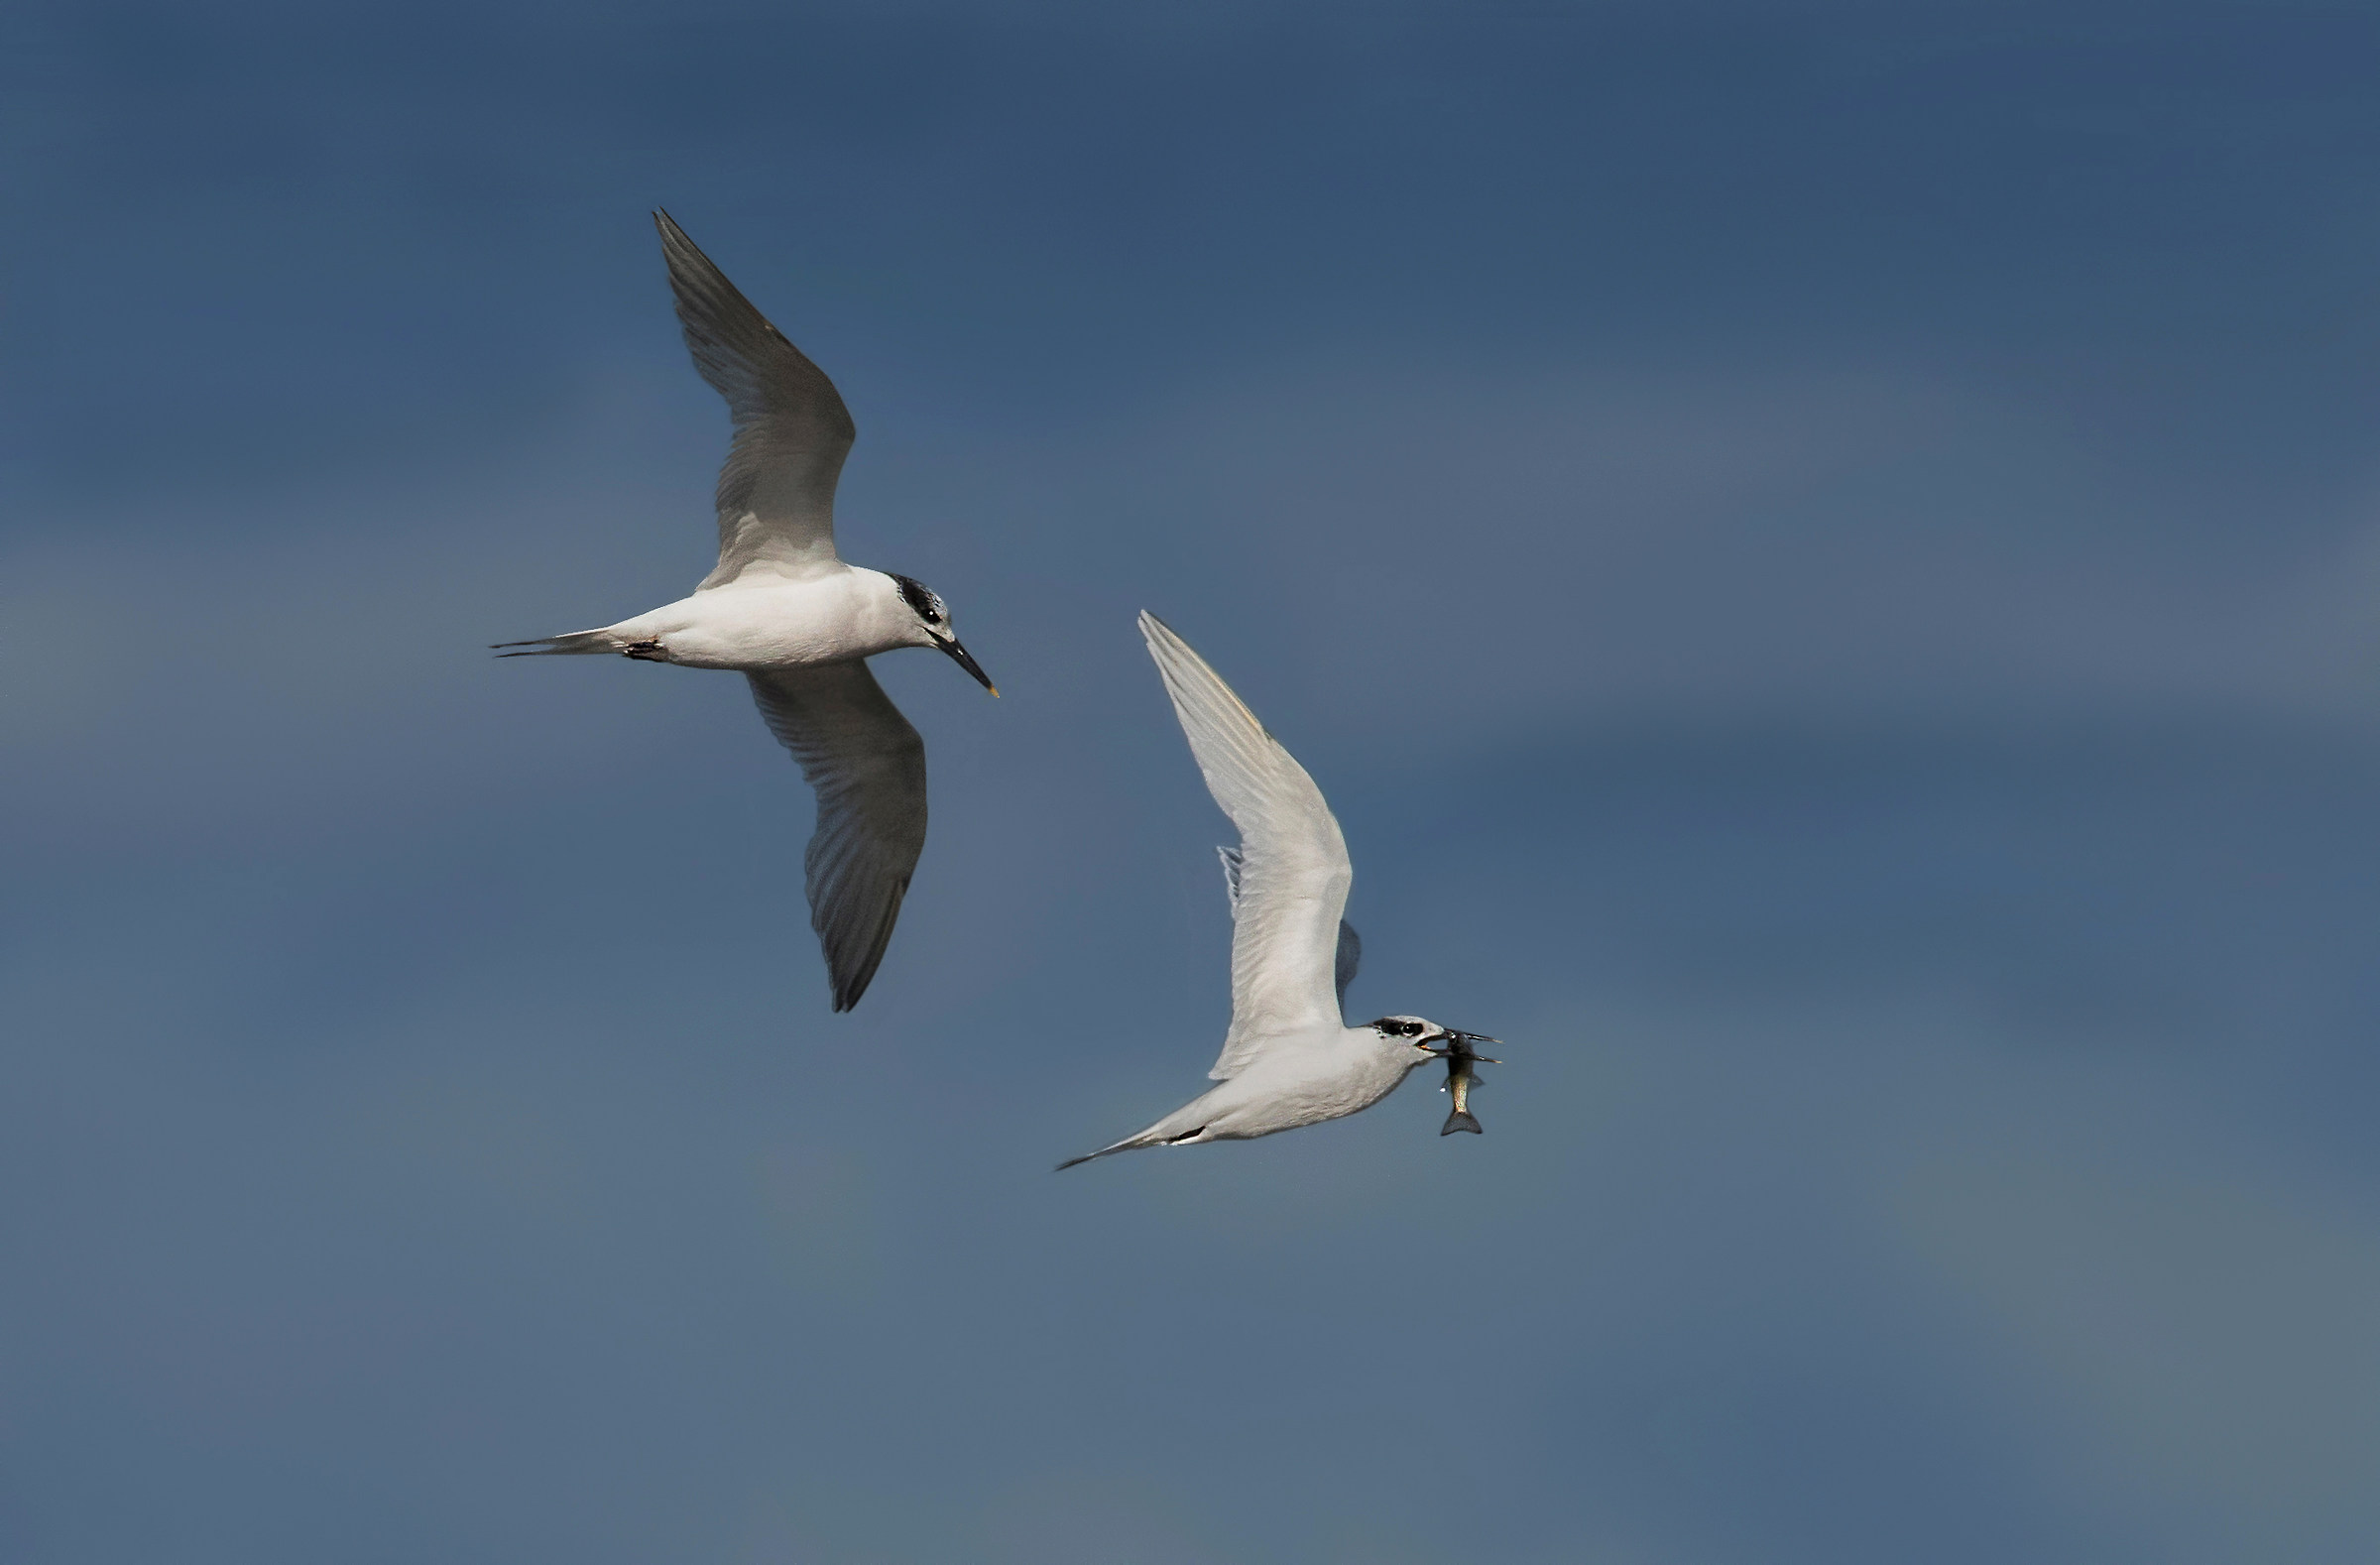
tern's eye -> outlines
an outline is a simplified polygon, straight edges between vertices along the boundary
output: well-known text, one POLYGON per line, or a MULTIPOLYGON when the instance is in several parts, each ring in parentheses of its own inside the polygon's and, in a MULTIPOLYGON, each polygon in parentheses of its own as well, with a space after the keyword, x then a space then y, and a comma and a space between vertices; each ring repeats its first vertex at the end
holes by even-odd
POLYGON ((947 619, 944 607, 938 596, 920 582, 904 576, 894 575, 898 590, 905 603, 928 625, 940 625, 947 619))

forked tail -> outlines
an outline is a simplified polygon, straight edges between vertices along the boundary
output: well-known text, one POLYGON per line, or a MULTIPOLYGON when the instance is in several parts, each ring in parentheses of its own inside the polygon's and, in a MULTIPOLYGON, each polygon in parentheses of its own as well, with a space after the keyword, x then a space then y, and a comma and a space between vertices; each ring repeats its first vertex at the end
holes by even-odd
POLYGON ((1482 1127, 1477 1119, 1465 1109, 1456 1109, 1451 1111, 1441 1130, 1441 1137, 1461 1132, 1484 1134, 1482 1127))
POLYGON ((622 651, 620 641, 606 630, 591 630, 507 644, 495 644, 493 648, 502 657, 603 654, 622 651))
POLYGON ((1070 1158, 1056 1165, 1054 1171, 1059 1171, 1125 1150, 1133 1149, 1149 1144, 1133 1138, 1099 1149, 1093 1152, 1070 1158))
POLYGON ((1203 1120, 1171 1135, 1160 1134, 1175 1117, 1169 1116, 1168 1120, 1148 1130, 1092 1152, 1071 1158, 1055 1166, 1058 1171, 1123 1151, 1146 1147, 1185 1144, 1194 1142, 1205 1133, 1206 1125, 1203 1120))

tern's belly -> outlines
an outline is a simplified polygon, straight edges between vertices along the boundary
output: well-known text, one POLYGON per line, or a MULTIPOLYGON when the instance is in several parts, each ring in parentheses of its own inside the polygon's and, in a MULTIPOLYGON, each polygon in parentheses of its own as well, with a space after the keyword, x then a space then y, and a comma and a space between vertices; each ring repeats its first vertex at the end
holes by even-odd
POLYGON ((698 594, 649 615, 669 662, 689 666, 752 669, 851 661, 889 650, 892 644, 871 633, 860 605, 836 583, 789 583, 750 589, 732 586, 698 594))
POLYGON ((1349 1054, 1333 1057, 1334 1051, 1312 1056, 1281 1058, 1249 1072, 1227 1085, 1240 1089, 1240 1099, 1220 1121, 1216 1131, 1226 1138, 1255 1137, 1355 1114, 1381 1100, 1401 1082, 1410 1067, 1372 1055, 1349 1054))

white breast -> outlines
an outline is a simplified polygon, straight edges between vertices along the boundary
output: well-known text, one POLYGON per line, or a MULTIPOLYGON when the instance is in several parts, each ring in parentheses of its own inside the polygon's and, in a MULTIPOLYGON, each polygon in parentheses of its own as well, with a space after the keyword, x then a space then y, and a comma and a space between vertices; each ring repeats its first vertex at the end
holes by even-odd
POLYGON ((843 567, 797 579, 751 571, 731 583, 701 591, 643 617, 665 648, 669 662, 694 666, 740 669, 761 669, 853 661, 907 644, 899 625, 884 608, 872 573, 843 567))

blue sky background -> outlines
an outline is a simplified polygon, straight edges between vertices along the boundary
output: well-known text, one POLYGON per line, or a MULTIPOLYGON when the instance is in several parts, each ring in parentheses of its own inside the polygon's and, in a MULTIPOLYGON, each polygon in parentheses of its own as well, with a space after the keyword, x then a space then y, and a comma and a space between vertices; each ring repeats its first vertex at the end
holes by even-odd
POLYGON ((1017 1565, 2368 1561, 2380 1547, 2380 19, 2322 5, 527 6, 32 6, 0 32, 0 788, 9 817, 0 1003, 0 1557, 33 1565, 1013 1562, 1017 1565), (646 209, 662 203, 840 384, 861 425, 841 508, 847 552, 934 584, 1007 699, 924 656, 878 663, 931 746, 934 833, 877 989, 836 1019, 799 899, 811 800, 730 677, 606 662, 497 663, 484 644, 608 621, 682 592, 706 569, 723 412, 684 360, 646 209), (1146 605, 1201 647, 1317 776, 1347 827, 1368 962, 1350 1007, 1419 1013, 1508 1038, 1476 1139, 1435 1137, 1443 1102, 1419 1080, 1367 1116, 1269 1141, 1048 1170, 1188 1097, 1227 1020, 1222 834, 1130 623, 1146 605))

